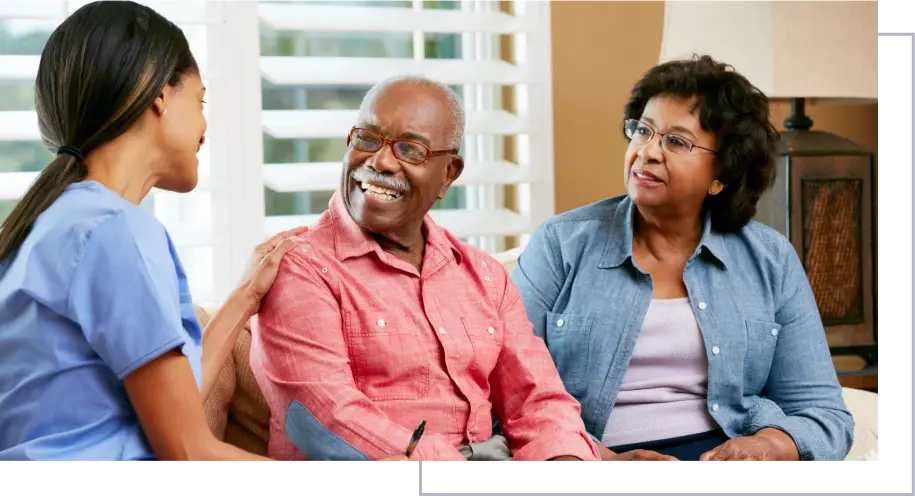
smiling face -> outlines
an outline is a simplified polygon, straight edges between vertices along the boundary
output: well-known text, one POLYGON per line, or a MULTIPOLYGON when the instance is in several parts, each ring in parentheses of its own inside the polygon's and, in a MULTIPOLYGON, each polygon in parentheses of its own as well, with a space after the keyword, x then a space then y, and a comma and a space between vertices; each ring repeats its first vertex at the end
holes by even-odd
POLYGON ((160 108, 161 117, 158 121, 157 140, 163 152, 163 156, 168 157, 168 161, 161 172, 157 187, 164 190, 179 192, 189 192, 196 186, 198 179, 198 161, 197 154, 204 142, 207 123, 203 113, 204 98, 206 90, 199 75, 195 72, 184 76, 179 85, 166 87, 155 105, 160 108))
MULTIPOLYGON (((370 131, 353 133, 343 160, 341 192, 344 205, 355 222, 368 231, 384 236, 397 238, 419 231, 424 216, 458 177, 463 167, 463 161, 458 155, 447 153, 431 156, 421 164, 413 164, 396 156, 390 143, 375 152, 360 151, 357 147, 378 139, 409 140, 420 143, 430 150, 439 150, 453 148, 449 142, 453 129, 445 93, 438 87, 400 82, 384 87, 362 106, 355 127, 370 131)), ((403 157, 410 157, 408 148, 400 147, 399 154, 403 157)))
MULTIPOLYGON (((655 133, 648 143, 632 138, 626 153, 624 169, 628 195, 637 206, 644 208, 658 208, 674 212, 689 208, 701 209, 709 188, 716 177, 715 154, 699 148, 678 155, 662 148, 660 133, 680 136, 699 146, 715 150, 717 144, 714 134, 702 130, 697 116, 698 110, 693 109, 693 100, 661 95, 651 98, 647 103, 639 120, 650 127, 655 133)), ((671 143, 679 143, 674 136, 670 136, 671 143)))

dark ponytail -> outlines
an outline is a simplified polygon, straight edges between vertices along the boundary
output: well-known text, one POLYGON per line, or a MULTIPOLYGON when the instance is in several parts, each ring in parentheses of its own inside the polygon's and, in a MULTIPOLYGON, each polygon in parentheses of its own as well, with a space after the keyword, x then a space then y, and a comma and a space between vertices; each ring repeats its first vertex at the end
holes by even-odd
POLYGON ((146 112, 166 85, 177 86, 184 75, 199 72, 182 30, 148 7, 129 1, 98 1, 83 6, 66 19, 51 35, 42 53, 35 85, 36 110, 43 144, 57 155, 42 171, 0 227, 0 261, 12 256, 25 240, 38 217, 56 201, 69 185, 86 179, 91 167, 85 156, 102 145, 122 135, 146 112))

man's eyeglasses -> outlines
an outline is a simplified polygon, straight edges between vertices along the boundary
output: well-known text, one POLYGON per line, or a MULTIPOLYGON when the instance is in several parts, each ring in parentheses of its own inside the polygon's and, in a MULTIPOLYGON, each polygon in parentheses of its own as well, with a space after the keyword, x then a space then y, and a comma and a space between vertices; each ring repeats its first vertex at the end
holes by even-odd
POLYGON ((647 124, 635 119, 628 119, 624 121, 624 132, 627 137, 638 144, 647 144, 657 134, 660 138, 660 143, 663 150, 672 154, 681 155, 689 153, 696 148, 716 153, 716 150, 696 145, 687 138, 674 134, 663 134, 656 131, 647 124))
POLYGON ((389 140, 378 133, 368 129, 353 127, 348 135, 347 146, 351 144, 357 150, 369 153, 376 153, 386 145, 390 145, 395 157, 405 162, 415 165, 422 164, 432 156, 443 154, 456 154, 460 151, 456 149, 438 150, 432 150, 418 141, 406 140, 389 140))

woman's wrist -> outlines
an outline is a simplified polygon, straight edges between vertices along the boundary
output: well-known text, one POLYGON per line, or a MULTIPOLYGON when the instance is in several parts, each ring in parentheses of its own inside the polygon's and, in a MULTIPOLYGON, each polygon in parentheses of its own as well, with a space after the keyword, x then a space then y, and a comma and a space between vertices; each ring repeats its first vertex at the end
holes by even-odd
POLYGON ((260 298, 251 286, 252 285, 246 283, 236 289, 230 296, 227 305, 242 312, 245 320, 254 316, 258 310, 260 305, 260 298))
POLYGON ((760 430, 756 432, 755 436, 761 437, 770 441, 775 448, 778 460, 793 461, 799 460, 799 454, 797 446, 792 437, 780 429, 769 427, 760 430))

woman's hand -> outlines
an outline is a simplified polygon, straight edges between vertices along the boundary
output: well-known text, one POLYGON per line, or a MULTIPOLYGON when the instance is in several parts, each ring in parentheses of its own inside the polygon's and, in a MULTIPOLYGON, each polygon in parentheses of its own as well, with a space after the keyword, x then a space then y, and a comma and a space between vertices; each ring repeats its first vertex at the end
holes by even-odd
POLYGON ((242 280, 241 289, 245 292, 247 297, 253 300, 255 313, 259 307, 260 302, 270 289, 275 280, 280 262, 285 254, 295 246, 294 237, 306 233, 309 227, 305 226, 282 232, 275 235, 256 247, 242 280))
POLYGON ((646 450, 634 450, 622 453, 616 453, 610 450, 601 444, 596 444, 602 461, 679 461, 674 457, 661 454, 654 451, 646 450))
POLYGON ((700 457, 700 461, 753 461, 772 460, 795 461, 800 460, 797 447, 793 439, 781 430, 773 428, 760 429, 755 435, 731 439, 719 446, 705 453, 700 457))

